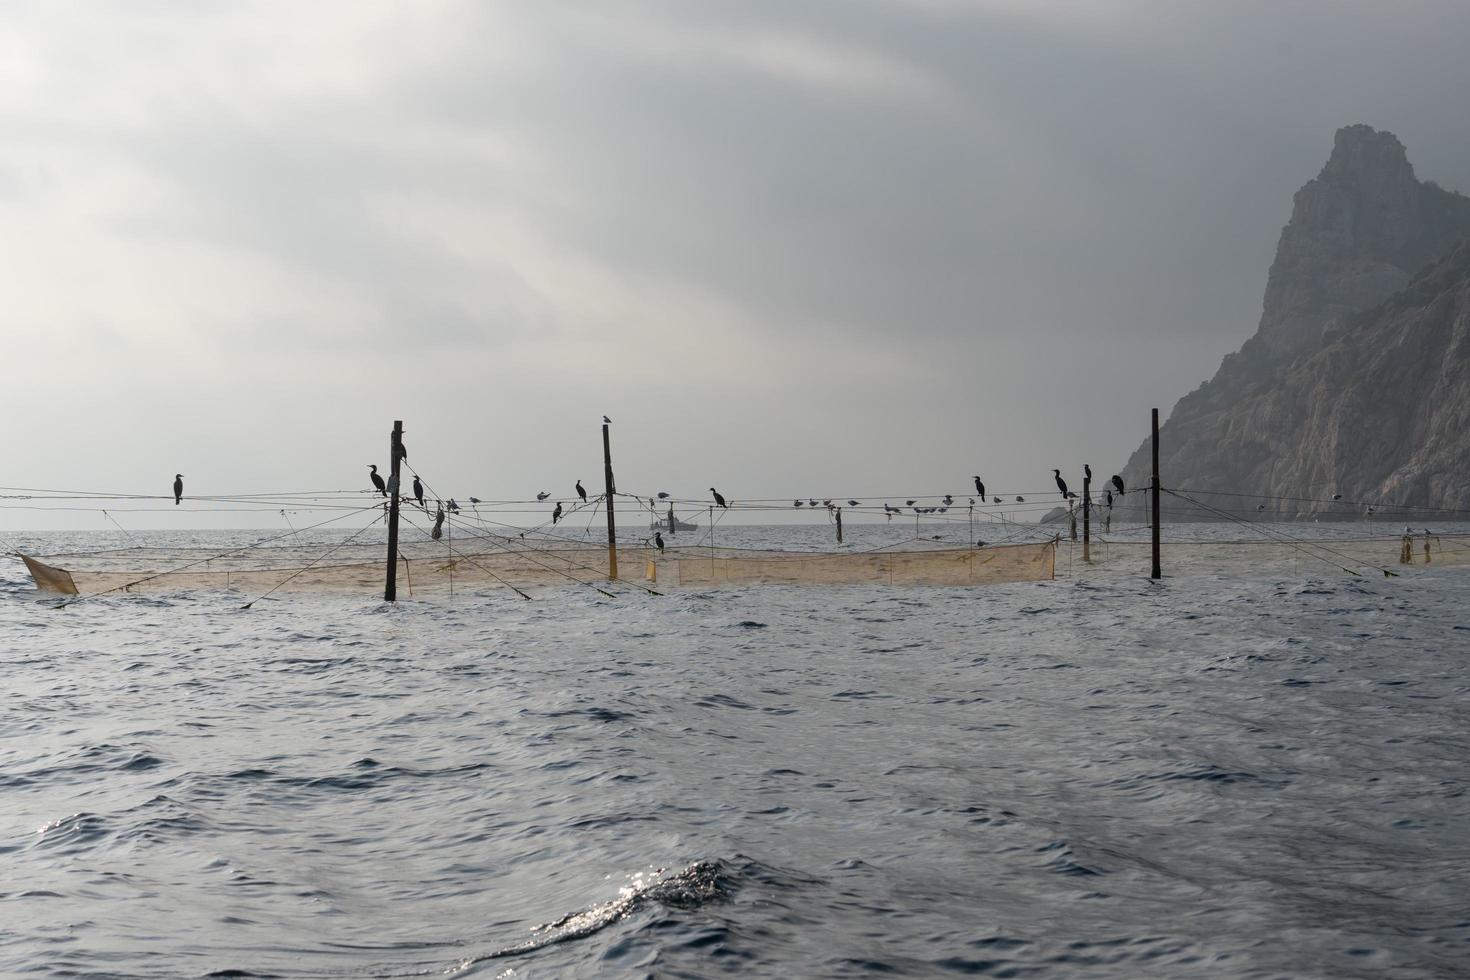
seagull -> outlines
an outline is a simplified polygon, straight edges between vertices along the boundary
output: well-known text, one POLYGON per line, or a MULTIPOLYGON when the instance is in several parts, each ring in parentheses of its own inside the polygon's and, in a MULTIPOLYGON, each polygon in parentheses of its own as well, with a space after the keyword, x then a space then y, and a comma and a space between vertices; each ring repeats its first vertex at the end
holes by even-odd
POLYGON ((853 500, 849 500, 847 505, 855 507, 861 506, 860 502, 853 500))
POLYGON ((953 498, 951 494, 946 494, 943 499, 943 503, 946 505, 951 505, 953 502, 953 498))
POLYGON ((575 486, 576 491, 584 503, 588 500, 588 495, 578 479, 575 486))
POLYGON ((173 486, 173 490, 176 505, 180 505, 183 489, 182 474, 176 474, 173 486))
POLYGON ((667 492, 658 492, 657 495, 658 499, 662 500, 667 499, 671 495, 667 492))
POLYGON ((906 501, 906 505, 911 507, 916 504, 916 500, 911 499, 906 501))
POLYGON ((550 493, 545 491, 541 491, 536 494, 536 499, 538 502, 546 499, 550 497, 550 493))
POLYGON ((552 522, 554 526, 560 519, 563 513, 562 503, 558 501, 552 513, 552 522))
POLYGON ((419 477, 416 473, 413 480, 412 487, 415 499, 421 508, 425 507, 424 500, 424 490, 419 477))
POLYGON ((1025 501, 1024 497, 1020 496, 1016 496, 1015 501, 1018 503, 1024 503, 1025 501))
POLYGON ((801 500, 793 500, 793 506, 799 508, 803 506, 804 502, 801 500))
POLYGON ((611 424, 611 420, 608 416, 604 414, 602 418, 604 424, 611 424))
POLYGON ((829 508, 833 506, 830 499, 823 500, 823 504, 829 508))
POLYGON ((713 495, 714 503, 721 508, 728 509, 728 505, 725 498, 714 488, 711 486, 710 491, 713 495))
POLYGON ((477 505, 481 502, 480 498, 472 496, 468 498, 472 505, 477 505))
POLYGON ((973 477, 977 492, 977 493, 983 500, 985 496, 985 487, 980 477, 977 475, 973 477))
POLYGON ((369 464, 370 468, 370 479, 375 489, 384 496, 387 496, 386 485, 382 476, 378 474, 376 464, 369 464))
POLYGON ((665 544, 659 531, 655 531, 654 542, 660 554, 664 552, 665 548, 665 544))
POLYGON ((1059 469, 1054 469, 1054 474, 1056 483, 1064 499, 1064 500, 1072 498, 1074 496, 1068 489, 1066 482, 1060 475, 1059 469))
POLYGON ((808 506, 813 507, 818 506, 818 501, 809 498, 808 502, 808 506))
POLYGON ((997 505, 1002 504, 1002 499, 997 496, 992 498, 993 503, 997 505))
POLYGON ((1119 495, 1125 495, 1124 483, 1121 476, 1114 474, 1110 481, 1113 487, 1117 489, 1119 495))

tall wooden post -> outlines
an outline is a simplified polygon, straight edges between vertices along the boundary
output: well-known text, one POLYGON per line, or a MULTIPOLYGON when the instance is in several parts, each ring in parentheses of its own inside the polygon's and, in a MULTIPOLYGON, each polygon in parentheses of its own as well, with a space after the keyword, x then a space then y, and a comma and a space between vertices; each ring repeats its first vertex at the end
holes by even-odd
POLYGON ((1085 469, 1083 485, 1083 561, 1090 561, 1090 518, 1091 502, 1090 487, 1091 481, 1090 470, 1085 469))
POLYGON ((390 496, 389 501, 387 559, 384 600, 390 602, 396 601, 396 576, 398 560, 398 533, 403 424, 401 420, 395 420, 390 440, 390 475, 388 486, 390 496))
POLYGON ((1152 497, 1151 504, 1152 526, 1152 557, 1151 578, 1158 579, 1162 578, 1161 569, 1160 489, 1159 459, 1159 411, 1155 407, 1152 411, 1152 476, 1151 481, 1152 497))
POLYGON ((610 453, 609 425, 605 422, 602 426, 602 438, 604 450, 606 507, 607 513, 608 545, 608 576, 609 580, 618 580, 618 563, 614 509, 615 486, 610 453))
POLYGON ((836 540, 838 544, 843 543, 842 512, 842 508, 838 506, 835 510, 836 536, 836 540))

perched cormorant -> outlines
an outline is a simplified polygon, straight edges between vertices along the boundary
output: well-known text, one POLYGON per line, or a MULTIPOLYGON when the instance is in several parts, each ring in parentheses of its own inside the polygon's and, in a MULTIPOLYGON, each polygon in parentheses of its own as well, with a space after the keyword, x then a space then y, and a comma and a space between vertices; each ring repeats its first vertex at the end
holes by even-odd
POLYGON ((659 531, 655 531, 654 542, 661 555, 665 549, 665 544, 659 531))
POLYGON ((1086 480, 1090 481, 1092 477, 1092 472, 1089 464, 1084 463, 1084 476, 1086 480))
POLYGON ((369 464, 370 468, 370 479, 373 486, 377 492, 386 497, 387 495, 386 484, 382 476, 378 474, 376 464, 369 464))
POLYGON ((452 497, 448 502, 447 506, 449 511, 452 513, 459 513, 460 509, 456 501, 452 497))
POLYGON ((1105 490, 1105 495, 1106 505, 1108 509, 1112 509, 1114 502, 1113 494, 1110 488, 1105 490))
POLYGON ((718 506, 722 508, 728 509, 728 505, 725 498, 714 488, 712 487, 709 489, 713 496, 714 503, 718 506))
POLYGON ((180 505, 183 489, 182 474, 176 474, 173 486, 173 490, 176 505, 180 505))
POLYGON ((554 526, 560 519, 563 513, 563 508, 561 502, 558 501, 552 513, 552 522, 554 526))
POLYGON ((416 473, 413 480, 412 487, 415 499, 421 508, 425 508, 424 493, 423 487, 419 477, 416 473))
POLYGON ((581 499, 584 503, 588 500, 588 495, 578 479, 575 486, 576 491, 581 499))
POLYGON ((550 497, 550 493, 545 491, 541 491, 536 494, 536 499, 538 502, 546 499, 550 497))
POLYGON ((1111 479, 1112 486, 1117 489, 1118 493, 1121 495, 1125 495, 1125 490, 1123 481, 1120 476, 1115 474, 1111 479))
POLYGON ((1060 492, 1065 500, 1073 496, 1069 490, 1065 481, 1060 475, 1059 469, 1054 469, 1055 480, 1060 492))
POLYGON ((978 475, 973 478, 977 492, 983 501, 986 494, 984 485, 980 477, 978 475))

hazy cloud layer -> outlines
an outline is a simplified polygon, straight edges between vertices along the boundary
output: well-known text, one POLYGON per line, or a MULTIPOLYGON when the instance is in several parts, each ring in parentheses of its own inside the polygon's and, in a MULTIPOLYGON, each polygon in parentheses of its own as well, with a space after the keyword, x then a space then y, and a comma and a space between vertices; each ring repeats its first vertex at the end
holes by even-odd
MULTIPOLYGON (((1045 488, 1051 467, 1117 466, 1141 438, 1151 404, 1168 408, 1254 330, 1268 264, 1293 191, 1321 167, 1337 126, 1360 121, 1398 133, 1422 177, 1470 190, 1470 128, 1464 121, 1470 5, 1448 3, 1048 3, 994 0, 505 3, 47 3, 9 4, 0 43, 0 200, 7 464, 3 485, 161 491, 181 468, 199 493, 358 485, 394 417, 407 420, 418 464, 454 493, 513 497, 597 474, 599 415, 614 416, 622 486, 696 493, 714 483, 740 497, 960 491, 976 469, 999 488, 1045 488)), ((4 526, 63 524, 61 516, 4 511, 4 526)))

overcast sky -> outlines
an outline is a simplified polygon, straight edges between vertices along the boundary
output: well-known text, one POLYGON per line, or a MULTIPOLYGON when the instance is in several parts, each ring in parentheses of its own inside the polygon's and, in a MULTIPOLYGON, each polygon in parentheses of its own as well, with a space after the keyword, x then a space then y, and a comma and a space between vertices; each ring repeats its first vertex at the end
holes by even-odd
MULTIPOLYGON (((1255 330, 1268 266, 1294 191, 1322 167, 1338 126, 1361 121, 1399 134, 1420 176, 1469 191, 1470 4, 1464 2, 1071 2, 1031 0, 799 0, 516 2, 37 2, 5 2, 0 31, 0 316, 3 332, 3 486, 165 493, 176 471, 197 494, 365 487, 367 462, 386 463, 391 420, 405 419, 413 462, 444 494, 500 498, 600 484, 600 415, 610 414, 620 489, 755 498, 964 492, 977 471, 994 487, 1021 492, 1050 486, 1050 468, 1116 470, 1144 436, 1151 405, 1167 410, 1255 330)), ((101 526, 98 516, 3 509, 0 528, 101 526)), ((131 514, 134 527, 213 524, 208 514, 131 514)))

